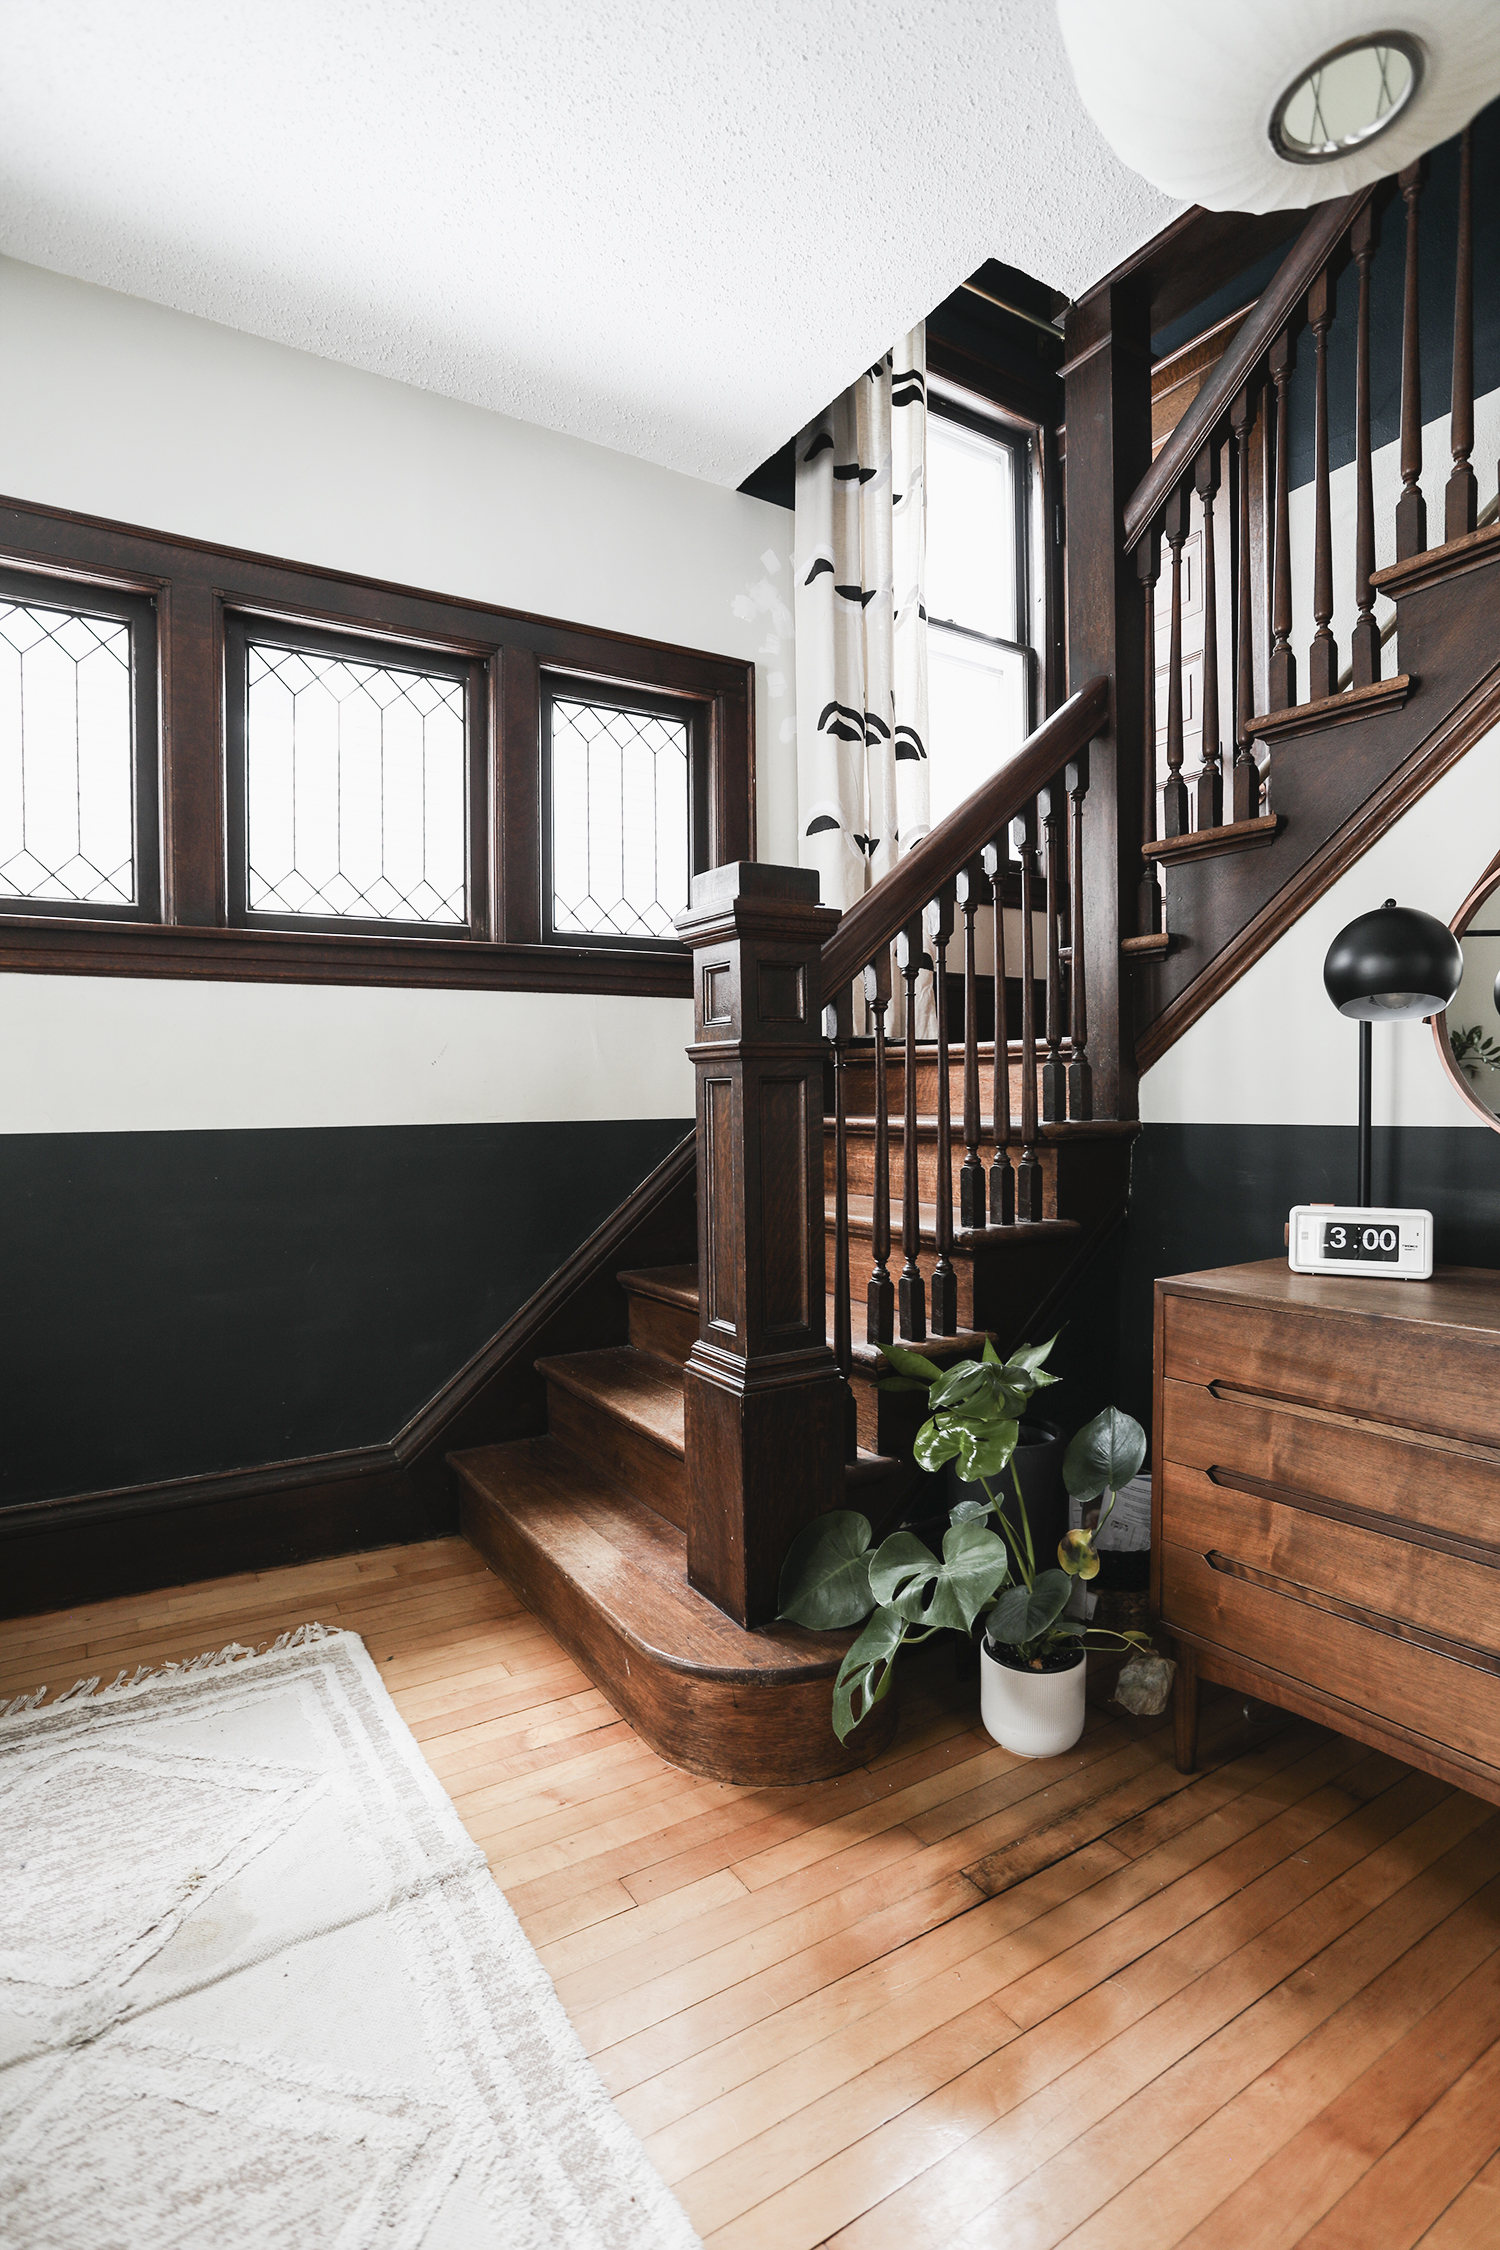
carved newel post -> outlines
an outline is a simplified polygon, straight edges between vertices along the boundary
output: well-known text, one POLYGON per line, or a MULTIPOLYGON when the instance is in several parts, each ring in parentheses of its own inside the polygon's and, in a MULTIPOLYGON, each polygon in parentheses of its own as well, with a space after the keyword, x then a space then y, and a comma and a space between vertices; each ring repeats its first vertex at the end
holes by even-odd
POLYGON ((693 952, 698 1156, 699 1334, 686 1366, 687 1553, 690 1582, 744 1626, 766 1623, 776 1615, 779 1568, 793 1535, 814 1514, 843 1502, 845 1390, 825 1333, 824 1056, 819 956, 840 915, 820 904, 817 871, 739 862, 696 876, 677 932, 693 952))

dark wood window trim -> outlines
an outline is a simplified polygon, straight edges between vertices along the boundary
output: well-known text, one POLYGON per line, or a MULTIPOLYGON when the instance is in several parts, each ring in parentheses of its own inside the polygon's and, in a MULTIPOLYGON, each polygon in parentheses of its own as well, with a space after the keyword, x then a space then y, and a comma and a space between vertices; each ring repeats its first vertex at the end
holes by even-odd
POLYGON ((195 541, 13 500, 0 500, 0 568, 59 579, 79 590, 106 588, 149 598, 155 614, 159 737, 161 920, 16 912, 0 915, 0 969, 243 980, 690 995, 690 956, 681 948, 543 942, 541 693, 543 673, 668 696, 695 706, 708 779, 701 845, 708 865, 755 857, 754 665, 746 662, 195 541), (227 854, 225 703, 226 619, 241 614, 468 660, 482 750, 471 791, 471 928, 466 936, 395 935, 368 923, 343 931, 232 922, 227 854))

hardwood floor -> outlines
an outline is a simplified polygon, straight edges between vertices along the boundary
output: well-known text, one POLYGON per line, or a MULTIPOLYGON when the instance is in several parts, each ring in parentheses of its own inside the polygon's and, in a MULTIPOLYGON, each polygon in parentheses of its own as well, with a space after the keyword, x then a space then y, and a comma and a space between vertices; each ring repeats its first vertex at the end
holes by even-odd
POLYGON ((468 1547, 448 1539, 0 1624, 0 1698, 262 1639, 314 1617, 356 1629, 534 1941, 610 2091, 713 2250, 980 2250, 1140 2250, 1193 2249, 1458 2250, 1500 2242, 1500 1814, 1388 1758, 1279 1714, 1250 1723, 1227 1694, 1205 1700, 1203 1771, 1186 1781, 1172 1768, 1169 1727, 1097 1708, 1069 1758, 1028 1765, 990 1743, 941 1643, 907 1668, 902 1724, 892 1749, 849 1777, 801 1788, 743 1789, 694 1780, 655 1757, 468 1547))

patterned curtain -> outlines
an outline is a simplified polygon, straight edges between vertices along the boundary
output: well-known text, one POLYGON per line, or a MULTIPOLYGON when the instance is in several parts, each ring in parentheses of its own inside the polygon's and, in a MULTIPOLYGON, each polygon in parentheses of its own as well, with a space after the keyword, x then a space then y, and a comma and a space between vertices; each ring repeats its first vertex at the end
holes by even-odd
POLYGON ((929 830, 926 619, 923 604, 925 565, 925 329, 920 325, 806 428, 797 440, 795 504, 795 601, 798 764, 802 864, 818 867, 823 902, 847 909, 929 830))

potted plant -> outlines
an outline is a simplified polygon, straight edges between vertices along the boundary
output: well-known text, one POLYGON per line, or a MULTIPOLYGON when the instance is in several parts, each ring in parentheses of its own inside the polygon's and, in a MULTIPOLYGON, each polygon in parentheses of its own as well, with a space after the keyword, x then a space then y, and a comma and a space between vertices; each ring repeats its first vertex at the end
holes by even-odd
POLYGON ((950 1460, 985 1496, 960 1500, 952 1509, 939 1556, 910 1530, 897 1531, 872 1550, 869 1521, 854 1511, 832 1511, 803 1528, 788 1553, 781 1577, 781 1616, 823 1630, 864 1625, 842 1661, 833 1690, 833 1726, 843 1741, 888 1691, 898 1651, 948 1629, 970 1636, 981 1617, 986 1626, 981 1653, 981 1713, 987 1729, 1004 1747, 1025 1756, 1055 1755, 1071 1747, 1083 1729, 1086 1647, 1108 1643, 1149 1650, 1146 1635, 1085 1626, 1065 1614, 1074 1582, 1098 1574, 1096 1539, 1119 1488, 1138 1472, 1146 1450, 1141 1425, 1111 1406, 1076 1433, 1066 1452, 1062 1471, 1068 1492, 1082 1503, 1111 1494, 1095 1530, 1070 1530, 1058 1545, 1056 1566, 1039 1567, 1014 1459, 1023 1412, 1038 1389, 1057 1380, 1044 1369, 1055 1339, 1041 1346, 1024 1345, 1003 1363, 987 1339, 982 1357, 943 1368, 901 1347, 881 1346, 895 1374, 888 1388, 927 1389, 930 1414, 913 1443, 918 1465, 935 1472, 950 1460), (1015 1492, 1002 1508, 994 1486, 1009 1472, 1015 1492))

